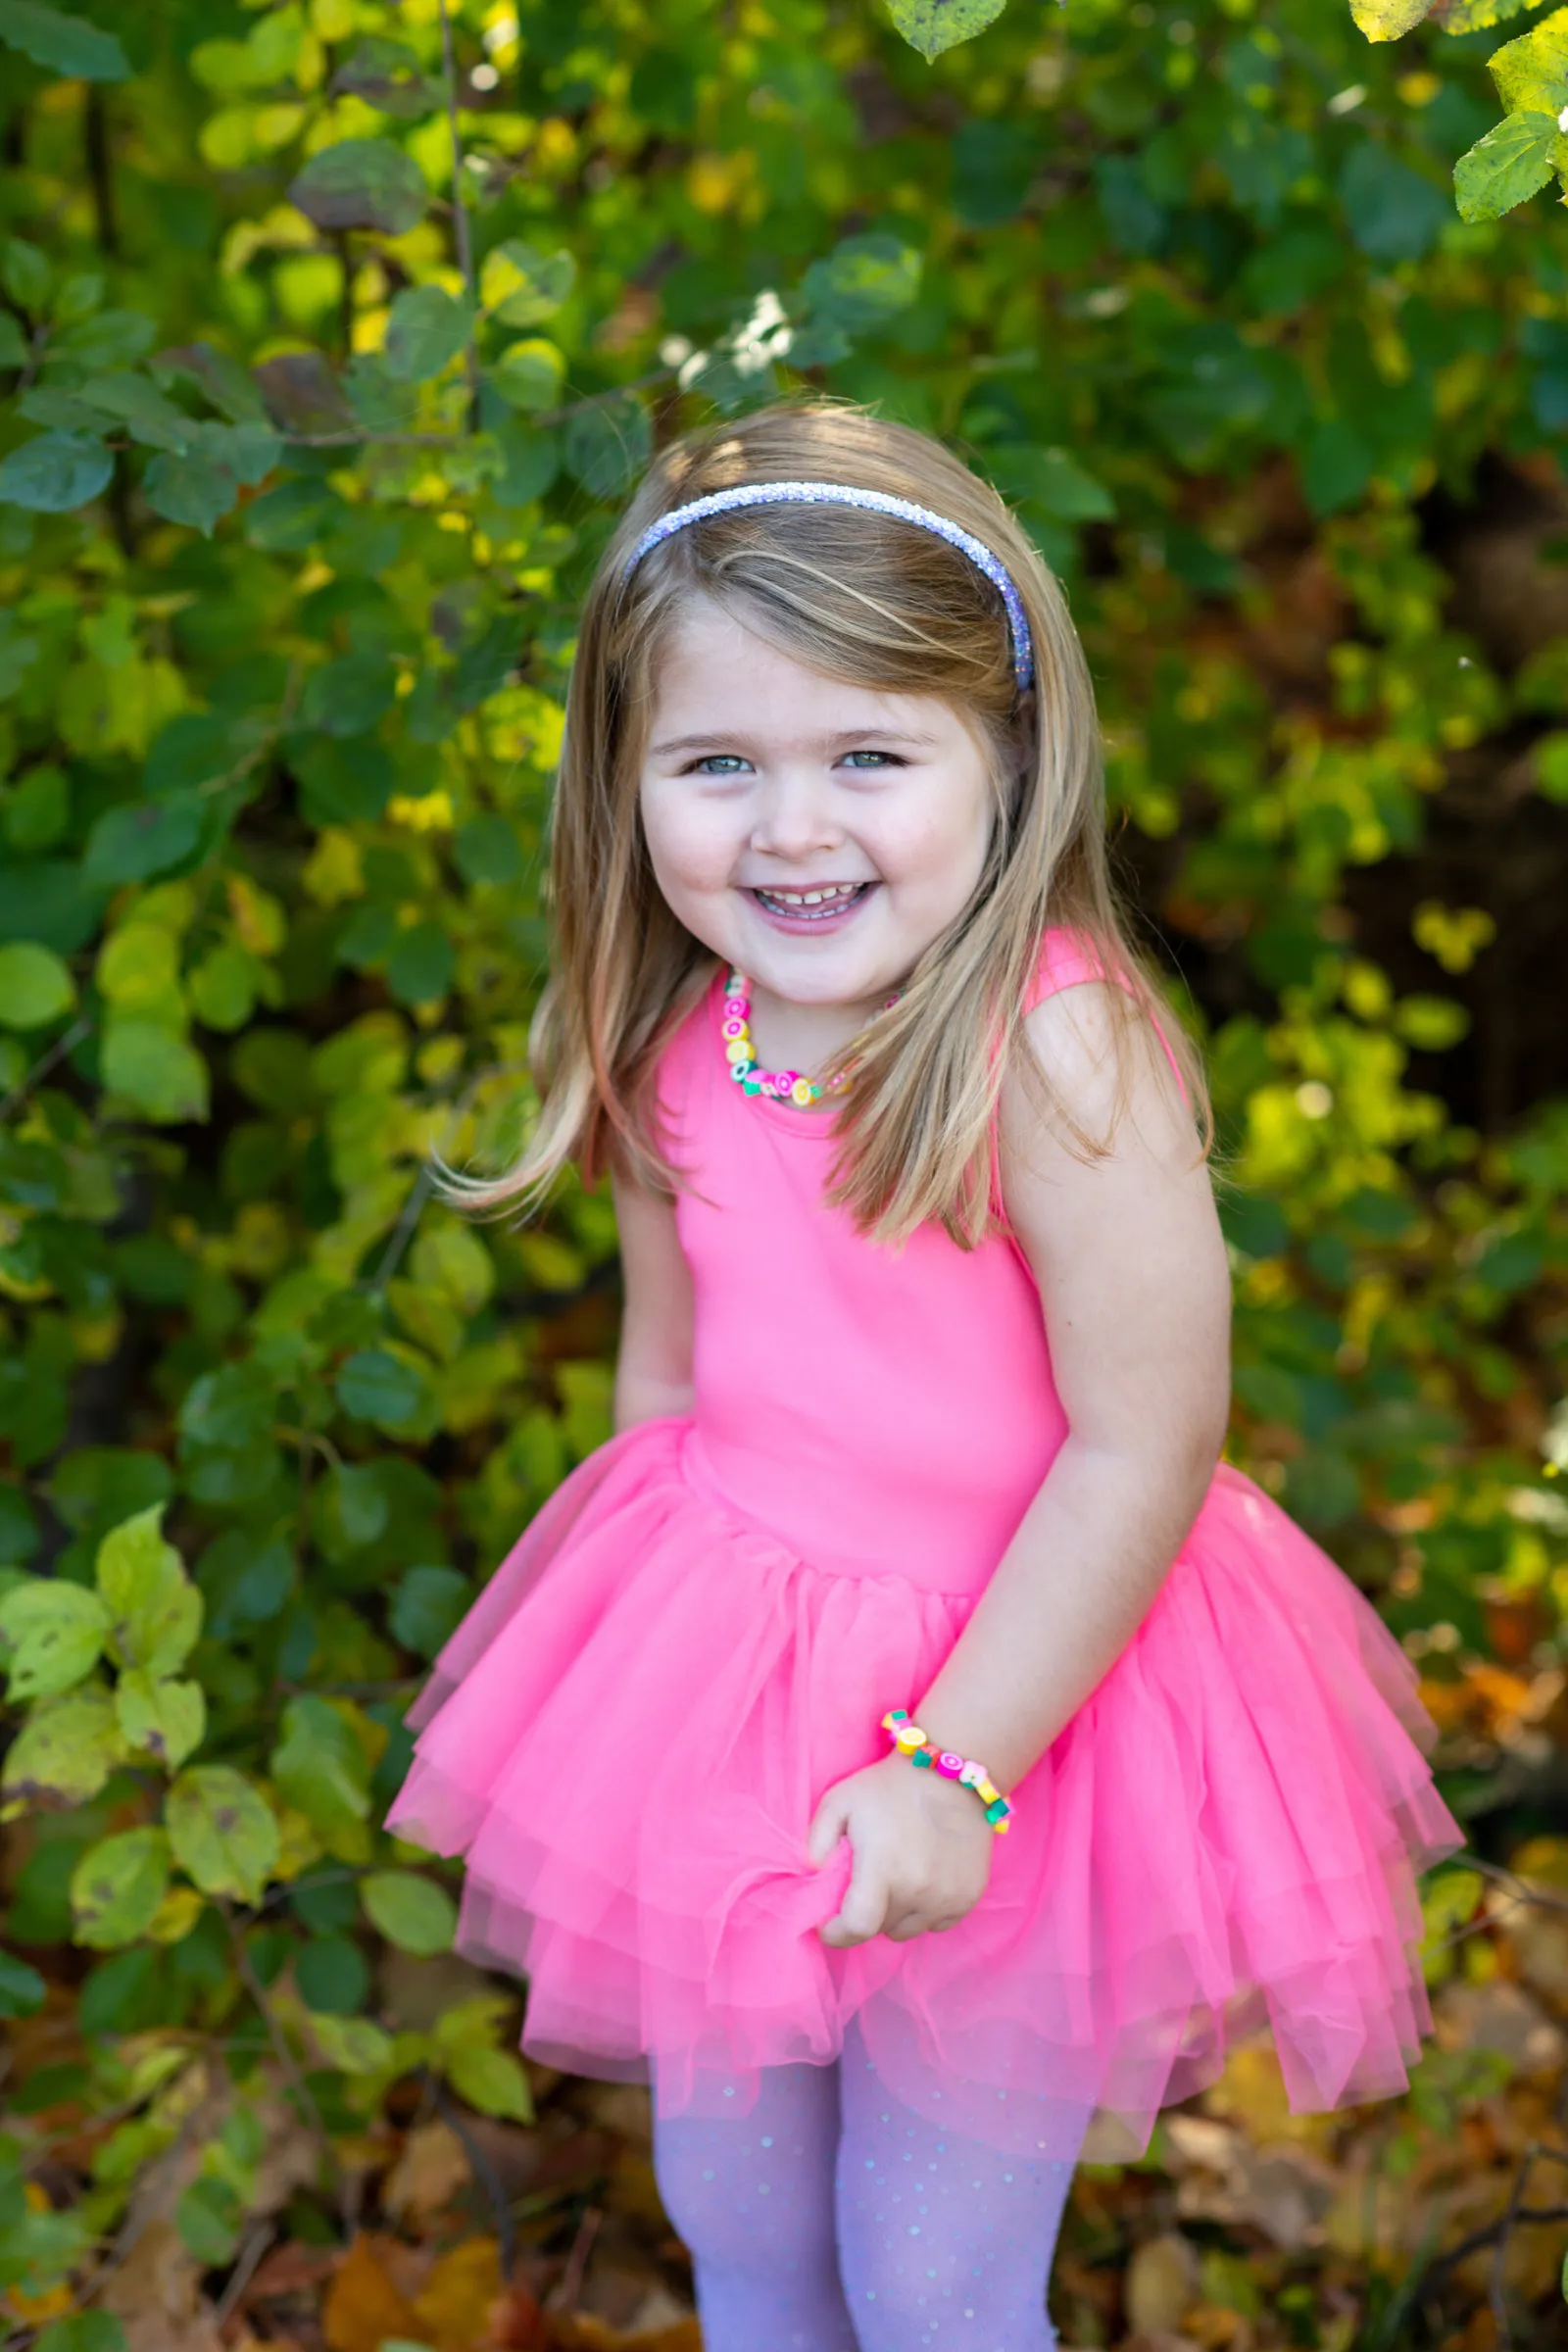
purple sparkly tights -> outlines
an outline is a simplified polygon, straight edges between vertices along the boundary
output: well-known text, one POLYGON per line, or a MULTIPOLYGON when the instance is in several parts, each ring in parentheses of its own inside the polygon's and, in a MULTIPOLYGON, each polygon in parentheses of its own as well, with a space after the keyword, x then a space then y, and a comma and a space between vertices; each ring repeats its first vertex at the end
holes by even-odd
POLYGON ((661 2119, 656 2126, 655 2165, 666 2211, 693 2257, 705 2352, 1051 2352, 1057 2340, 1046 2312, 1046 2285, 1073 2168, 1015 2157, 924 2122, 885 2092, 852 2026, 841 2066, 769 2069, 753 2111, 733 2120, 661 2119))

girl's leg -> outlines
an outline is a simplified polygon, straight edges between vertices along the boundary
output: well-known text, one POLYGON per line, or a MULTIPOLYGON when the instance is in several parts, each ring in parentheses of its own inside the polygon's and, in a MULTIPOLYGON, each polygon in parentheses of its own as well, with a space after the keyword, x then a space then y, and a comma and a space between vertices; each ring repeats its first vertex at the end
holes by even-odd
POLYGON ((1046 2288, 1073 2166, 1015 2157, 924 2121, 886 2093, 853 2023, 846 2035, 841 2083, 843 2122, 838 2187, 838 2236, 841 2273, 861 2352, 1050 2352, 1057 2340, 1047 2314, 1046 2288))
POLYGON ((666 2213, 693 2257, 698 2306, 706 2352, 858 2352, 840 2279, 834 2234, 834 2172, 840 2125, 838 2068, 805 2064, 763 2071, 760 2095, 751 2113, 730 2120, 656 2119, 654 2166, 666 2213))

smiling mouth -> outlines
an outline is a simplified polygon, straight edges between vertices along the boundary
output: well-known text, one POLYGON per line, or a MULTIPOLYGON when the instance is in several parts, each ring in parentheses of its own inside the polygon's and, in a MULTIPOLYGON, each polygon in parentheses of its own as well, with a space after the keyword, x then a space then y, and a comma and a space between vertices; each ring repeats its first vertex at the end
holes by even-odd
POLYGON ((753 894, 763 906, 798 920, 824 920, 840 913, 865 896, 873 886, 870 882, 822 885, 797 891, 757 888, 753 894))

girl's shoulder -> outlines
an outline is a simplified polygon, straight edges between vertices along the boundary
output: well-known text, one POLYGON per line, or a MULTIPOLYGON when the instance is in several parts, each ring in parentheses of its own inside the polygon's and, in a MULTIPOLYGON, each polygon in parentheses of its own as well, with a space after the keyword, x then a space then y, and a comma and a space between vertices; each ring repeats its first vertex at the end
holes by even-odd
POLYGON ((1184 1102, 1191 1102, 1191 1089, 1169 1035, 1147 992, 1125 965, 1105 954, 1091 935, 1071 925, 1054 925, 1042 935, 1033 974, 1024 1001, 1025 1015, 1048 999, 1084 983, 1109 981, 1121 987, 1138 1004, 1149 1021, 1175 1078, 1184 1102))
POLYGON ((1130 976, 1105 960, 1093 937, 1072 925, 1053 925, 1042 934, 1032 978, 1026 993, 1023 1009, 1026 1014, 1050 997, 1081 984, 1110 979, 1135 994, 1130 976))

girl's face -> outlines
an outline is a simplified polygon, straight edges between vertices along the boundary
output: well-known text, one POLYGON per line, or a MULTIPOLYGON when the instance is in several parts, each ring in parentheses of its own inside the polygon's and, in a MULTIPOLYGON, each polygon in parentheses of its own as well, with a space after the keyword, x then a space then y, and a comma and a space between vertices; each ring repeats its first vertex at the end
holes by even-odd
POLYGON ((707 598, 694 600, 675 625, 661 664, 640 786, 641 811, 656 879, 674 914, 697 939, 777 998, 802 1005, 874 1008, 964 907, 982 872, 996 808, 992 775, 978 726, 945 700, 845 684, 798 663, 707 598))

